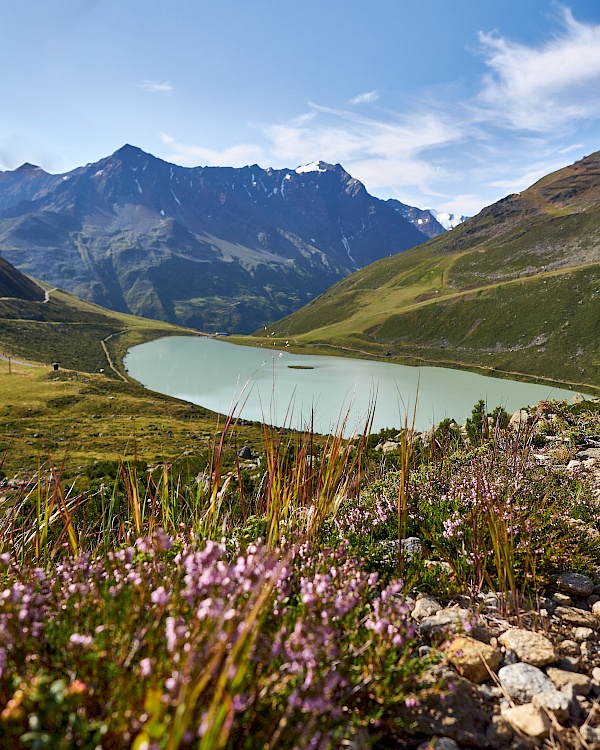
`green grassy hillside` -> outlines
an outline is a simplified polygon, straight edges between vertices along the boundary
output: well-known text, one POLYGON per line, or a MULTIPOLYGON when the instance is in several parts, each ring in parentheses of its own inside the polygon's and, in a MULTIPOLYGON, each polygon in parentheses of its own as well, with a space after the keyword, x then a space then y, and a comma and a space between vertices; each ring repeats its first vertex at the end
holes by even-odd
MULTIPOLYGON (((118 461, 125 456, 152 464, 164 461, 194 463, 192 470, 197 472, 208 459, 209 444, 221 418, 206 409, 148 391, 128 378, 122 366, 122 357, 130 346, 165 335, 198 334, 169 324, 108 311, 59 290, 52 290, 44 303, 44 292, 38 293, 39 300, 12 298, 0 299, 0 353, 7 359, 0 359, 0 476, 35 470, 39 464, 47 465, 49 458, 59 466, 66 457, 63 476, 95 473, 94 466, 118 461), (60 365, 57 372, 51 366, 55 361, 60 365)), ((254 445, 260 443, 260 429, 251 425, 239 425, 236 434, 240 444, 254 445)), ((24 279, 36 289, 41 288, 15 270, 19 283, 24 279)))
POLYGON ((312 348, 393 359, 488 370, 492 373, 561 381, 595 392, 600 391, 600 354, 598 350, 600 318, 600 152, 544 178, 520 195, 512 195, 482 211, 479 215, 425 245, 375 263, 345 279, 299 311, 269 327, 268 336, 288 341, 298 349, 312 348))

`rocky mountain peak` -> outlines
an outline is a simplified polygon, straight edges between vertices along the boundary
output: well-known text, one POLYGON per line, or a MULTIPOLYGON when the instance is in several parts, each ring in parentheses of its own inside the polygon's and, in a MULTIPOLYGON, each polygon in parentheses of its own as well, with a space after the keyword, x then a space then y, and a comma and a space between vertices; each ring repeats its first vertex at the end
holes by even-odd
POLYGON ((18 173, 37 172, 41 172, 39 173, 46 172, 42 168, 36 165, 30 163, 26 162, 14 170, 14 171, 18 173))

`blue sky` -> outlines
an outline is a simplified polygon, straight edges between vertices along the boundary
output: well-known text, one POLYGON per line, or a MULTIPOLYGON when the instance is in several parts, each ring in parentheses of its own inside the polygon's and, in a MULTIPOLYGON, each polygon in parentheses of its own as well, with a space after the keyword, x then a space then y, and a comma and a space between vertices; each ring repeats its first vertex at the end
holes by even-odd
POLYGON ((5 4, 0 22, 0 169, 12 169, 27 160, 56 173, 102 158, 128 142, 164 159, 187 166, 208 165, 295 167, 318 159, 341 164, 376 196, 397 198, 412 205, 469 214, 511 192, 519 191, 545 174, 600 149, 600 2, 581 0, 565 4, 543 0, 349 0, 91 0, 22 0, 5 4))

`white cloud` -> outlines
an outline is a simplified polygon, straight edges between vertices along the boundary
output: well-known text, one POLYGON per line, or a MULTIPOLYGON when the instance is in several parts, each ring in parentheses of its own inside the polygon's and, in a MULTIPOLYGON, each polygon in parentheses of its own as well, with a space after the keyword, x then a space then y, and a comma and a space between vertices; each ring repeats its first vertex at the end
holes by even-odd
POLYGON ((478 99, 482 117, 513 129, 543 132, 555 131, 575 121, 600 116, 600 26, 577 22, 566 8, 563 12, 563 32, 541 47, 529 47, 492 34, 480 33, 480 40, 486 64, 489 70, 478 99))
POLYGON ((373 103, 379 99, 381 94, 376 90, 372 90, 374 91, 366 92, 356 96, 350 100, 350 104, 355 105, 373 103))
POLYGON ((163 157, 167 160, 185 166, 227 166, 240 167, 263 161, 264 153, 261 147, 253 145, 237 145, 221 150, 183 144, 167 134, 161 134, 161 140, 171 150, 163 157))
POLYGON ((319 116, 306 122, 267 126, 262 131, 271 144, 269 149, 276 162, 292 166, 316 159, 342 164, 370 187, 390 186, 401 180, 407 184, 424 184, 435 176, 440 177, 442 170, 424 158, 416 158, 423 152, 459 141, 465 136, 465 129, 450 119, 431 113, 414 113, 404 116, 396 115, 388 119, 377 119, 362 117, 353 112, 311 104, 312 111, 319 116))
POLYGON ((163 81, 156 81, 146 80, 139 84, 138 83, 138 88, 150 93, 158 93, 167 95, 171 95, 174 91, 174 87, 169 82, 163 81))
POLYGON ((421 99, 399 112, 378 109, 375 116, 366 116, 355 105, 372 103, 380 97, 377 89, 354 96, 346 110, 309 103, 305 112, 254 128, 256 137, 222 150, 184 144, 167 135, 162 140, 171 152, 164 157, 185 165, 203 164, 241 166, 255 162, 265 166, 291 168, 318 160, 341 164, 375 194, 394 197, 412 205, 432 205, 447 212, 471 215, 508 193, 521 191, 546 174, 567 164, 577 152, 592 151, 572 133, 579 121, 600 118, 600 25, 577 22, 568 10, 563 10, 560 31, 545 43, 532 47, 494 34, 480 33, 484 70, 474 94, 459 96, 454 85, 445 97, 439 88, 434 95, 425 91, 421 99))

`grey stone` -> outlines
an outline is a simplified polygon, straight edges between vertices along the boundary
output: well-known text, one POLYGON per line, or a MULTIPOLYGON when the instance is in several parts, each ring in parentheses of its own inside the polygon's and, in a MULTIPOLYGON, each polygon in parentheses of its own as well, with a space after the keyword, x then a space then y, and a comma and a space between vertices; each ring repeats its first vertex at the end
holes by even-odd
POLYGON ((425 549, 424 545, 421 539, 417 537, 409 537, 401 540, 401 549, 405 556, 405 560, 409 562, 416 558, 422 557, 424 555, 425 549))
POLYGON ((242 459, 252 459, 253 455, 251 449, 247 446, 243 446, 238 452, 238 457, 242 459))
POLYGON ((412 618, 419 622, 425 618, 433 615, 443 609, 442 605, 435 599, 433 597, 425 596, 417 600, 411 614, 412 618))
POLYGON ((594 583, 590 578, 582 574, 571 572, 565 572, 558 576, 557 584, 561 591, 571 595, 582 597, 586 597, 592 594, 594 589, 594 583))
POLYGON ((420 628, 423 635, 429 638, 447 634, 450 631, 455 632, 464 628, 465 623, 469 620, 471 614, 468 609, 450 608, 446 608, 440 610, 434 614, 423 619, 420 623, 420 628))
POLYGON ((586 724, 580 728, 580 730, 582 737, 587 744, 590 750, 600 750, 600 727, 594 727, 586 724))
POLYGON ((530 702, 535 694, 550 691, 555 688, 553 683, 539 668, 521 662, 516 664, 510 665, 503 667, 499 670, 498 675, 501 685, 508 693, 513 700, 522 703, 526 703, 530 702))
POLYGON ((509 428, 518 429, 522 429, 527 426, 533 423, 534 419, 533 415, 529 414, 529 412, 525 410, 519 410, 511 416, 509 423, 509 428))

